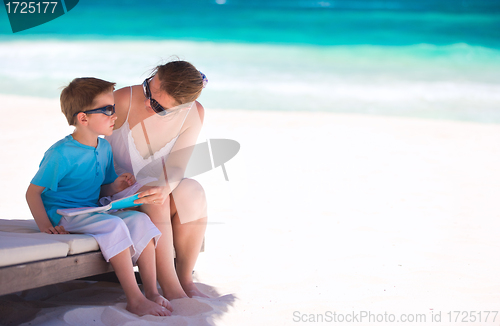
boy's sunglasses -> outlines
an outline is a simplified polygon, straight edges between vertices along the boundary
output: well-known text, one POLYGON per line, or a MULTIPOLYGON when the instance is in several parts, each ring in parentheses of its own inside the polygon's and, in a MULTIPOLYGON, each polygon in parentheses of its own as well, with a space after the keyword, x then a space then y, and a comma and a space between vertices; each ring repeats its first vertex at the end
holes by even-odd
POLYGON ((165 116, 167 115, 192 106, 193 102, 189 102, 175 107, 176 108, 168 109, 164 108, 163 106, 159 104, 156 100, 151 97, 151 91, 149 85, 150 80, 155 77, 153 76, 144 80, 143 85, 142 83, 144 95, 150 102, 150 105, 154 112, 161 116, 165 116))
POLYGON ((115 105, 108 105, 103 107, 85 111, 81 111, 74 114, 75 117, 78 113, 82 112, 86 114, 102 113, 106 115, 107 116, 112 116, 115 112, 115 105))

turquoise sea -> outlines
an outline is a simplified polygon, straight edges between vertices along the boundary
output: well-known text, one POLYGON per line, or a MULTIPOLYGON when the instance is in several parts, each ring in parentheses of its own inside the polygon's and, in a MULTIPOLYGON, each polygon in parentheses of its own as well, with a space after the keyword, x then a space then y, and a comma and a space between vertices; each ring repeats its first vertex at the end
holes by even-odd
POLYGON ((57 98, 61 87, 77 76, 95 76, 117 82, 118 87, 140 83, 154 66, 175 56, 193 63, 209 77, 209 83, 200 100, 207 108, 358 113, 449 119, 496 123, 500 123, 500 0, 324 0, 320 1, 302 0, 211 0, 183 1, 81 0, 75 8, 59 18, 34 28, 13 34, 5 11, 0 9, 0 93, 57 98))

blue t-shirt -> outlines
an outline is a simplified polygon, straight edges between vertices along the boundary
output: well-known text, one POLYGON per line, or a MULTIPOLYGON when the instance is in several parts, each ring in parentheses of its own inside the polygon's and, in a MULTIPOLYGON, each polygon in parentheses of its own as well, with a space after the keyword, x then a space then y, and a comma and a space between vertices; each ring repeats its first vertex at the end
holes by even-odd
POLYGON ((110 144, 105 139, 99 138, 97 148, 81 144, 69 135, 49 148, 44 155, 38 171, 30 183, 45 188, 41 196, 45 209, 51 222, 54 226, 58 225, 62 216, 56 213, 57 209, 84 207, 97 207, 102 184, 112 183, 117 177, 113 164, 113 158, 110 144))

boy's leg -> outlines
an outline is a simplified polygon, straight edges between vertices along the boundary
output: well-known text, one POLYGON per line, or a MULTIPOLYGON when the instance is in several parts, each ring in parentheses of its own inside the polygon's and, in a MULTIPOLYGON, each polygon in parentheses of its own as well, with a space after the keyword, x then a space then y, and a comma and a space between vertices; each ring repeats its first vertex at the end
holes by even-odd
POLYGON ((147 214, 133 210, 128 210, 124 211, 119 211, 111 214, 122 219, 125 223, 135 250, 135 252, 132 257, 132 261, 134 265, 136 264, 138 259, 142 252, 151 241, 153 238, 154 242, 153 245, 158 242, 162 234, 152 222, 147 214))
POLYGON ((63 217, 59 225, 63 226, 68 232, 85 234, 93 236, 97 242, 106 261, 109 261, 111 256, 112 257, 126 249, 130 251, 133 245, 127 226, 121 219, 115 216, 103 213, 96 213, 94 214, 84 214, 71 217, 63 217))
POLYGON ((110 262, 113 267, 127 298, 127 305, 126 309, 131 312, 140 316, 146 315, 163 316, 168 316, 172 314, 164 307, 146 298, 140 290, 135 278, 133 267, 129 250, 125 250, 110 258, 110 262))
POLYGON ((127 227, 123 220, 118 217, 107 214, 86 214, 62 219, 60 225, 70 232, 88 234, 93 236, 97 241, 106 260, 111 263, 127 297, 127 310, 140 315, 150 314, 160 316, 166 316, 171 314, 166 309, 144 297, 137 284, 133 269, 130 248, 133 244, 127 227))

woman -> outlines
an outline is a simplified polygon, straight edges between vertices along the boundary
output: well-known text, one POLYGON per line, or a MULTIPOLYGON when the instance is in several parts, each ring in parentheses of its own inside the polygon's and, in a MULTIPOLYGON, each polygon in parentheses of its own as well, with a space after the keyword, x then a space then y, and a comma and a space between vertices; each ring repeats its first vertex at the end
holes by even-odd
POLYGON ((182 178, 189 155, 169 155, 180 149, 187 148, 195 144, 203 123, 204 109, 201 104, 196 101, 207 81, 206 77, 187 61, 174 61, 157 67, 149 77, 142 84, 118 89, 114 94, 117 118, 112 135, 105 138, 112 144, 116 173, 130 172, 135 174, 139 182, 147 186, 140 188, 141 198, 135 203, 142 203, 139 209, 149 215, 162 234, 156 246, 156 258, 158 281, 166 298, 170 300, 179 298, 198 296, 206 297, 193 283, 192 274, 203 240, 207 222, 207 205, 204 190, 196 180, 182 178), (152 175, 144 162, 159 162, 161 175, 152 175), (145 176, 139 177, 143 171, 149 171, 145 176), (176 266, 174 266, 174 247, 176 258, 176 266), (152 178, 157 182, 151 183, 152 178))

